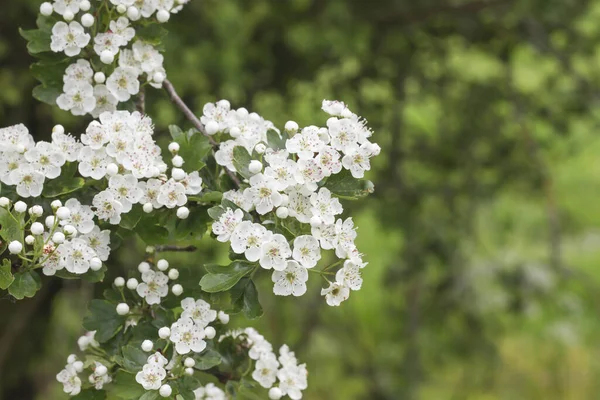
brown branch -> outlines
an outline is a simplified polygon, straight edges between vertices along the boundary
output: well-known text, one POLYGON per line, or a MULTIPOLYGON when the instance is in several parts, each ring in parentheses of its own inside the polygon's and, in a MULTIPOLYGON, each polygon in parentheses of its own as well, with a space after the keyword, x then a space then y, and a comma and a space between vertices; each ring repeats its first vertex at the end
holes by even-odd
POLYGON ((145 114, 145 88, 141 87, 138 94, 137 98, 135 102, 136 110, 142 114, 145 114))
POLYGON ((167 251, 174 252, 193 252, 197 250, 197 247, 192 245, 188 246, 166 245, 157 245, 159 246, 154 246, 155 253, 156 252, 163 252, 167 251))
MULTIPOLYGON (((199 131, 205 136, 206 136, 213 147, 213 151, 218 150, 219 146, 212 136, 208 135, 203 124, 185 103, 177 93, 171 82, 165 78, 163 85, 171 100, 183 113, 186 117, 194 126, 199 131)), ((237 176, 227 168, 223 168, 239 189, 241 183, 237 176)))

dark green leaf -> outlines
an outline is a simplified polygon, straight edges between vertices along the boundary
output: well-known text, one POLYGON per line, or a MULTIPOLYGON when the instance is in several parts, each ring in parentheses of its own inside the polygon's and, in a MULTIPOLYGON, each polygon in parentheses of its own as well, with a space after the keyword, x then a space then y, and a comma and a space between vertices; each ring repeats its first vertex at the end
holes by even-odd
POLYGON ((263 315, 263 310, 258 298, 258 293, 255 285, 253 281, 249 280, 244 292, 243 309, 244 315, 249 319, 257 319, 263 315))
POLYGON ((14 280, 8 289, 9 293, 14 297, 19 300, 21 300, 26 297, 29 298, 33 297, 37 291, 41 288, 41 279, 38 273, 34 271, 25 271, 23 272, 17 272, 14 276, 14 280))
POLYGON ((149 391, 147 392, 138 399, 141 400, 157 400, 157 399, 161 398, 158 392, 159 391, 149 391))
POLYGON ((80 177, 72 177, 70 178, 50 180, 44 187, 42 195, 45 197, 51 198, 74 192, 75 191, 83 187, 85 183, 84 179, 80 177))
POLYGON ((126 370, 133 373, 141 370, 143 366, 147 361, 148 355, 139 348, 130 345, 126 345, 122 350, 123 362, 124 360, 123 366, 126 370))
POLYGON ((0 236, 4 241, 9 242, 16 240, 23 242, 23 232, 20 227, 22 223, 23 217, 21 216, 13 216, 6 208, 0 207, 0 236))
POLYGON ((0 268, 0 289, 5 290, 11 285, 15 278, 12 274, 11 269, 11 263, 9 259, 3 259, 0 268))
POLYGON ((168 241, 169 237, 169 231, 165 228, 157 224, 156 219, 150 216, 144 216, 138 223, 135 231, 146 244, 151 245, 159 244, 168 241))
POLYGON ((175 141, 180 144, 180 149, 178 153, 184 160, 184 163, 182 167, 188 173, 202 169, 207 164, 203 161, 207 154, 213 149, 207 137, 194 130, 190 130, 187 134, 180 134, 175 141))
POLYGON ((87 314, 84 318, 83 323, 84 328, 90 331, 96 330, 95 339, 101 343, 105 342, 112 338, 121 328, 126 318, 117 314, 115 305, 114 304, 104 300, 95 299, 90 301, 87 314))
POLYGON ((106 399, 106 392, 103 390, 97 390, 94 388, 88 388, 90 389, 85 389, 81 391, 78 395, 75 396, 70 398, 70 400, 102 400, 106 399))
POLYGON ((222 192, 216 191, 205 191, 199 196, 188 196, 188 200, 195 201, 201 203, 220 203, 222 199, 222 192))
POLYGON ((324 186, 332 192, 337 197, 348 199, 357 199, 368 195, 374 191, 374 186, 372 182, 368 180, 354 178, 348 170, 343 169, 341 172, 328 178, 324 186))
POLYGON ((233 164, 239 174, 245 178, 250 178, 252 175, 249 170, 249 165, 251 160, 251 156, 245 148, 241 146, 235 146, 233 150, 233 164))
POLYGON ((143 210, 141 205, 137 204, 132 206, 132 210, 129 212, 121 215, 121 220, 119 224, 122 227, 129 230, 133 230, 141 219, 143 214, 143 210))
POLYGON ((138 400, 147 392, 135 379, 135 375, 121 370, 119 370, 110 385, 107 385, 107 391, 114 397, 124 400, 138 400))
POLYGON ((193 357, 196 363, 194 368, 201 370, 207 370, 220 364, 221 364, 222 360, 221 355, 216 351, 212 349, 206 349, 203 353, 194 355, 193 357))
POLYGON ((215 206, 207 210, 208 215, 214 220, 219 220, 222 215, 225 211, 225 209, 221 206, 215 206))
POLYGON ((30 54, 34 55, 39 53, 51 51, 50 45, 51 41, 51 37, 50 32, 44 31, 39 29, 27 30, 19 29, 20 35, 28 41, 27 48, 30 54))
POLYGON ((236 261, 229 264, 231 265, 221 267, 218 273, 210 273, 203 276, 200 282, 200 285, 203 290, 210 293, 225 291, 231 288, 244 276, 251 272, 255 267, 255 265, 250 263, 244 262, 236 261))

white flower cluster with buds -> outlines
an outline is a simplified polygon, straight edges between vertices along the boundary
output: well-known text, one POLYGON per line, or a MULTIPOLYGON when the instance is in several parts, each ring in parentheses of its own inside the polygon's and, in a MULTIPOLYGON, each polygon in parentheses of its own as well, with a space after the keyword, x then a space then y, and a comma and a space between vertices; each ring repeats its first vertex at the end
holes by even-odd
MULTIPOLYGON (((56 379, 63 384, 63 388, 64 392, 72 396, 78 395, 81 391, 82 382, 78 375, 84 371, 85 364, 77 358, 76 354, 71 354, 67 360, 67 364, 63 370, 57 374, 56 379)), ((90 367, 92 371, 88 378, 88 380, 96 390, 101 390, 105 384, 112 382, 112 378, 108 373, 107 367, 96 360, 90 367)))
POLYGON ((198 388, 194 390, 195 400, 226 400, 229 398, 223 390, 211 383, 208 383, 207 385, 198 388))
POLYGON ((168 22, 171 13, 176 13, 190 0, 115 0, 100 3, 87 0, 55 0, 41 4, 40 13, 44 16, 58 15, 62 18, 52 26, 50 50, 57 53, 62 52, 69 57, 76 57, 93 53, 99 57, 101 64, 95 65, 85 58, 80 58, 66 69, 63 79, 63 92, 57 99, 57 105, 64 110, 70 110, 73 115, 84 115, 89 113, 96 118, 105 111, 115 111, 119 103, 128 101, 130 97, 139 93, 141 85, 145 83, 159 89, 166 78, 166 72, 163 66, 163 57, 155 46, 136 36, 136 30, 147 25, 146 20, 155 18, 160 23, 168 22), (108 23, 104 24, 102 18, 104 14, 114 16, 108 23), (110 70, 110 76, 105 75, 110 70))

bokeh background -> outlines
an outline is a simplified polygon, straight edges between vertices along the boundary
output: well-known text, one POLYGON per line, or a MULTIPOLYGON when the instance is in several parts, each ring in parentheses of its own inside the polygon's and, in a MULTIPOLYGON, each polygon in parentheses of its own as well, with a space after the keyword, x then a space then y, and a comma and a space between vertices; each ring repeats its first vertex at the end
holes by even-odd
MULTIPOLYGON (((165 61, 170 80, 198 114, 204 103, 227 97, 235 107, 244 106, 281 126, 290 118, 302 124, 324 124, 327 116, 319 111, 322 98, 343 100, 368 120, 383 151, 368 176, 376 185, 375 195, 348 205, 359 227, 358 247, 367 255, 363 288, 339 308, 328 308, 320 296, 316 281, 302 299, 274 298, 265 279, 260 296, 266 315, 254 324, 276 345, 288 342, 310 371, 307 400, 410 399, 597 399, 600 392, 600 206, 600 108, 600 0, 195 0, 169 22, 165 61)), ((66 398, 53 378, 75 347, 87 301, 103 289, 83 282, 47 279, 37 297, 16 303, 0 298, 0 399, 5 400, 56 400, 66 398)), ((88 122, 31 99, 34 82, 27 69, 31 61, 17 27, 33 28, 40 0, 1 1, 0 22, 0 127, 23 122, 38 139, 48 138, 53 123, 63 123, 69 132, 80 133, 88 122)), ((166 136, 168 124, 188 125, 161 90, 147 91, 147 111, 155 119, 157 135, 166 136)), ((143 243, 130 242, 111 258, 107 282, 135 267, 143 253, 143 243)), ((171 262, 200 271, 203 259, 225 253, 210 240, 196 255, 174 255, 171 262)), ((243 317, 232 320, 237 327, 246 325, 243 317)))

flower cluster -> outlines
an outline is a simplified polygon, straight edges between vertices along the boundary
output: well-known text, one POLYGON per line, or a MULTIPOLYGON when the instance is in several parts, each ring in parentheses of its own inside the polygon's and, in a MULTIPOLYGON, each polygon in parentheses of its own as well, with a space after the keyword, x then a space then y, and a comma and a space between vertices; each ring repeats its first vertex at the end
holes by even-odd
POLYGON ((159 89, 166 78, 166 72, 163 66, 163 57, 155 46, 147 41, 139 33, 150 21, 167 22, 171 13, 176 13, 190 0, 112 0, 100 3, 87 0, 55 0, 41 4, 40 13, 47 18, 55 14, 60 16, 51 29, 50 48, 55 53, 63 53, 68 57, 82 57, 67 67, 63 77, 63 93, 57 98, 56 103, 61 109, 70 111, 74 115, 84 115, 88 113, 95 117, 106 111, 116 111, 118 103, 128 101, 131 96, 137 95, 143 85, 148 84, 159 89), (94 63, 91 53, 100 58, 100 63, 94 63), (101 16, 110 15, 112 19, 105 21, 101 16))
MULTIPOLYGON (((79 360, 75 354, 70 354, 67 360, 67 364, 64 369, 57 374, 56 379, 63 384, 63 388, 64 392, 74 396, 81 392, 82 384, 79 374, 83 372, 85 368, 84 362, 79 360)), ((108 373, 108 368, 100 362, 96 361, 90 364, 91 373, 87 379, 94 389, 99 390, 103 389, 104 385, 112 382, 112 378, 108 373)))
POLYGON ((290 351, 287 345, 283 345, 279 350, 279 358, 273 351, 272 345, 261 335, 253 328, 247 328, 243 330, 231 331, 219 338, 220 342, 227 337, 232 337, 240 341, 248 350, 248 356, 255 361, 254 370, 251 377, 263 387, 269 390, 269 398, 275 400, 279 399, 286 395, 292 399, 297 400, 302 398, 302 391, 307 388, 307 376, 308 374, 305 363, 299 365, 294 353, 290 351))

